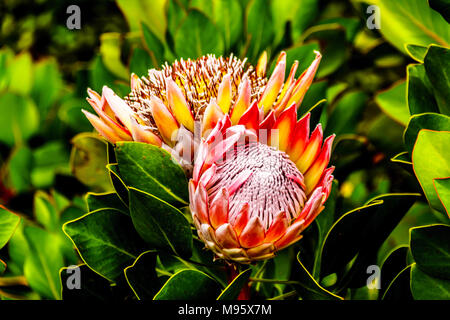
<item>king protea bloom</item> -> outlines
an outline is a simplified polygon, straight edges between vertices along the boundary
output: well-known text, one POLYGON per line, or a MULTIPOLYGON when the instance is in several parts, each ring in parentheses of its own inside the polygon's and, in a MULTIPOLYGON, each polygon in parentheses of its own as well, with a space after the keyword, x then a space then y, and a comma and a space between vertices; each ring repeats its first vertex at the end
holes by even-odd
POLYGON ((171 65, 166 64, 162 70, 151 69, 147 77, 139 78, 132 74, 131 93, 123 100, 105 86, 101 96, 90 89, 88 99, 98 116, 83 110, 88 119, 100 134, 112 143, 119 141, 138 141, 160 146, 170 151, 185 169, 189 179, 190 208, 199 236, 218 258, 244 263, 270 258, 279 250, 299 240, 302 232, 323 209, 331 188, 333 167, 328 167, 334 134, 323 141, 323 133, 320 123, 310 134, 310 113, 297 121, 297 111, 316 73, 321 57, 319 52, 310 67, 296 79, 297 60, 292 66, 286 79, 286 53, 282 52, 269 79, 265 77, 267 58, 263 55, 256 68, 232 56, 225 58, 208 55, 195 60, 180 60, 171 65))

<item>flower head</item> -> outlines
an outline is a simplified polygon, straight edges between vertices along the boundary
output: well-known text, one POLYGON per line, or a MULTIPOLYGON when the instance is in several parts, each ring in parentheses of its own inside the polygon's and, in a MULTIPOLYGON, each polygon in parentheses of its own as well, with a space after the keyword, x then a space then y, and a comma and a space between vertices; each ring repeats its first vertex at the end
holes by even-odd
POLYGON ((223 58, 210 55, 195 60, 177 61, 171 66, 167 64, 160 70, 150 69, 148 77, 140 79, 133 74, 131 81, 132 92, 123 100, 105 86, 101 96, 90 90, 88 99, 98 116, 84 112, 98 132, 113 143, 122 140, 133 140, 154 144, 170 150, 186 169, 189 177, 190 208, 199 236, 218 258, 245 263, 272 257, 279 250, 299 240, 302 232, 323 209, 331 188, 333 167, 328 167, 334 134, 323 141, 323 133, 320 123, 310 134, 310 113, 297 121, 297 110, 317 71, 321 56, 318 52, 311 66, 296 80, 295 75, 298 63, 294 63, 286 79, 286 54, 282 51, 270 79, 265 77, 267 55, 262 55, 256 69, 235 57, 223 58))
POLYGON ((131 78, 131 93, 122 100, 109 88, 105 86, 102 91, 102 96, 88 88, 88 101, 98 115, 95 115, 83 110, 87 118, 100 134, 112 143, 119 141, 138 141, 160 146, 170 151, 189 173, 192 168, 195 145, 200 139, 195 139, 195 134, 204 138, 224 115, 229 115, 232 124, 236 125, 249 119, 254 122, 256 115, 272 120, 293 103, 298 107, 311 83, 321 58, 320 54, 316 51, 316 58, 309 68, 297 79, 295 78, 298 62, 294 63, 285 82, 286 53, 282 52, 279 57, 275 69, 268 80, 265 76, 267 57, 264 53, 256 68, 232 55, 226 58, 208 55, 195 60, 184 60, 176 61, 171 65, 165 64, 161 70, 150 69, 147 77, 140 78, 133 74, 131 78), (253 102, 257 102, 257 110, 251 107, 253 102))

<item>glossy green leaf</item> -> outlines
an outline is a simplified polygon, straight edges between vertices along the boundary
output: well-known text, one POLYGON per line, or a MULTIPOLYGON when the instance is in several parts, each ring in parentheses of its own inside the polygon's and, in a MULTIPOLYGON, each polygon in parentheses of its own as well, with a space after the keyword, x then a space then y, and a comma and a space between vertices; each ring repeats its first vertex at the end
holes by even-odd
POLYGON ((450 280, 446 279, 436 278, 429 275, 421 270, 417 264, 414 264, 411 268, 411 290, 413 297, 417 300, 450 300, 450 280))
POLYGON ((216 281, 209 276, 202 272, 194 270, 183 270, 170 277, 158 293, 155 295, 154 300, 204 300, 213 299, 219 295, 220 291, 220 287, 216 281))
POLYGON ((424 61, 425 56, 427 52, 428 48, 423 46, 411 44, 407 44, 405 49, 412 58, 419 62, 423 63, 424 61))
POLYGON ((64 265, 64 260, 60 249, 61 247, 61 243, 55 234, 47 232, 39 228, 33 227, 26 227, 24 231, 29 245, 31 249, 25 260, 24 267, 24 274, 31 288, 47 299, 61 299, 60 295, 61 291, 59 277, 59 271, 64 265))
POLYGON ((175 50, 178 56, 185 58, 183 59, 191 58, 195 59, 203 55, 210 54, 222 55, 224 48, 224 41, 222 36, 215 25, 201 12, 197 10, 191 10, 185 20, 181 24, 177 30, 174 37, 175 46, 175 50))
POLYGON ((326 136, 333 134, 339 135, 347 133, 354 133, 358 122, 366 104, 368 97, 366 94, 360 91, 357 91, 346 94, 343 98, 342 97, 332 111, 327 123, 324 134, 326 136))
POLYGON ((300 265, 298 270, 299 284, 294 284, 295 289, 304 300, 344 300, 342 298, 321 287, 302 263, 300 259, 300 252, 297 256, 297 260, 300 265))
POLYGON ((379 296, 382 297, 387 290, 390 284, 401 271, 407 267, 407 255, 409 248, 406 246, 401 246, 392 251, 386 258, 383 262, 381 266, 381 280, 380 287, 381 291, 379 296))
POLYGON ((0 94, 0 141, 10 146, 17 144, 23 143, 38 131, 39 121, 39 114, 36 106, 31 99, 8 92, 6 93, 0 94))
POLYGON ((85 302, 99 301, 110 302, 112 301, 114 297, 112 287, 109 281, 92 271, 87 265, 83 264, 77 266, 65 267, 60 270, 60 278, 62 290, 62 298, 64 301, 85 302), (79 276, 79 287, 73 287, 77 280, 73 279, 77 272, 79 276), (79 268, 76 272, 74 268, 79 268))
POLYGON ((435 43, 446 46, 450 44, 450 31, 447 23, 440 14, 433 10, 429 7, 427 1, 421 0, 398 0, 394 1, 388 0, 368 0, 367 2, 378 6, 380 11, 380 31, 385 38, 401 51, 405 52, 405 44, 412 44, 426 46, 435 43))
POLYGON ((136 259, 132 265, 124 269, 126 279, 131 288, 139 300, 152 300, 155 295, 159 289, 159 280, 156 273, 155 269, 156 261, 156 253, 149 251, 143 253, 136 259))
POLYGON ((135 142, 118 142, 115 150, 120 172, 120 176, 127 185, 149 193, 161 199, 170 203, 181 203, 186 204, 188 200, 187 182, 184 173, 182 169, 167 151, 152 145, 135 142))
POLYGON ((390 117, 401 124, 406 125, 409 119, 410 115, 409 110, 407 105, 406 94, 406 82, 402 81, 395 84, 388 89, 384 91, 379 93, 375 96, 375 100, 379 107, 390 117))
POLYGON ((109 192, 105 193, 88 193, 86 197, 86 201, 88 206, 88 210, 89 212, 105 208, 112 208, 122 212, 123 213, 129 215, 129 212, 127 207, 118 196, 116 192, 109 192))
POLYGON ((236 300, 238 297, 242 289, 245 285, 247 285, 249 278, 252 272, 252 268, 249 268, 240 273, 222 292, 217 299, 218 300, 236 300))
POLYGON ((382 295, 382 300, 393 300, 398 301, 413 300, 410 287, 411 277, 411 265, 405 268, 392 280, 383 296, 382 295))
POLYGON ((75 177, 85 184, 99 191, 106 191, 111 190, 111 184, 108 172, 106 166, 108 162, 107 149, 107 143, 98 136, 99 135, 88 133, 81 133, 74 137, 72 140, 73 147, 70 160, 71 171, 75 177))
POLYGON ((450 178, 438 178, 440 179, 435 179, 433 180, 434 186, 436 190, 437 195, 449 217, 450 219, 450 178))
POLYGON ((440 13, 445 20, 449 23, 450 23, 450 2, 447 0, 428 0, 430 7, 440 13))
POLYGON ((78 219, 67 223, 63 225, 63 230, 70 238, 78 250, 84 262, 95 271, 104 277, 112 281, 123 275, 123 269, 132 264, 139 254, 143 251, 143 245, 138 235, 135 231, 130 218, 121 212, 114 209, 101 209, 89 213, 78 219))
POLYGON ((111 182, 117 195, 124 204, 128 204, 129 203, 128 194, 128 189, 123 181, 120 176, 119 167, 118 169, 118 164, 109 164, 105 167, 107 167, 109 174, 111 182))
POLYGON ((346 213, 337 220, 327 235, 322 251, 321 271, 321 275, 324 276, 343 270, 351 260, 352 261, 356 256, 357 260, 353 263, 354 272, 361 272, 358 268, 363 268, 364 273, 367 266, 365 259, 371 259, 372 255, 375 254, 381 245, 400 221, 415 201, 419 198, 419 194, 387 194, 376 197, 363 206, 346 213))
MULTIPOLYGON (((450 115, 450 49, 433 45, 428 50, 424 60, 424 64, 426 72, 431 84, 441 113, 448 115, 450 115)), ((450 29, 447 25, 447 30, 450 29)))
POLYGON ((11 238, 20 222, 20 217, 17 215, 7 210, 7 209, 0 205, 0 249, 4 247, 9 240, 11 238))
POLYGON ((411 155, 420 130, 425 129, 433 130, 438 131, 450 131, 450 117, 443 115, 435 113, 425 113, 423 114, 413 115, 410 120, 404 133, 404 141, 406 148, 411 155))
POLYGON ((424 65, 409 65, 407 68, 407 76, 408 82, 407 92, 408 104, 409 110, 411 115, 423 113, 428 112, 438 112, 438 108, 436 100, 433 93, 433 89, 431 84, 426 74, 424 65))
POLYGON ((246 24, 247 41, 249 41, 249 46, 247 52, 247 56, 254 61, 255 61, 271 42, 273 38, 274 32, 272 16, 270 5, 270 1, 266 0, 252 0, 249 4, 246 10, 246 18, 247 26, 246 24), (264 21, 264 23, 260 22, 264 21))
POLYGON ((189 223, 180 211, 168 203, 152 195, 137 189, 129 187, 130 211, 134 226, 141 237, 153 248, 169 251, 184 257, 189 257, 192 253, 192 235, 189 223))
POLYGON ((419 132, 412 154, 413 168, 417 178, 418 179, 428 201, 432 207, 440 211, 445 211, 439 199, 433 184, 433 179, 450 177, 450 156, 448 147, 450 144, 450 131, 434 131, 423 129, 419 132))
POLYGON ((420 269, 431 276, 450 280, 450 226, 446 225, 431 225, 429 226, 418 227, 410 229, 410 242, 411 252, 415 261, 420 269))

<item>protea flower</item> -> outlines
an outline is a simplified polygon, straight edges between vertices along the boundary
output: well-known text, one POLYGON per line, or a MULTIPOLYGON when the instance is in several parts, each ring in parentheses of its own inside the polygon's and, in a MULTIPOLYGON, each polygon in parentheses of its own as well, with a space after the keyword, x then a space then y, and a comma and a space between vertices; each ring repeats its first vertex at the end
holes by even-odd
POLYGON ((218 258, 245 263, 272 257, 279 250, 299 240, 302 232, 323 209, 331 188, 333 167, 327 168, 334 135, 329 137, 323 143, 323 133, 320 123, 310 135, 310 114, 297 121, 297 110, 313 79, 321 58, 319 52, 311 65, 297 80, 295 76, 298 62, 294 63, 285 82, 286 54, 282 51, 270 79, 265 77, 267 59, 264 54, 255 68, 232 56, 226 59, 209 55, 196 60, 177 61, 171 66, 166 64, 161 71, 151 69, 147 78, 139 78, 132 74, 131 83, 132 92, 124 100, 115 95, 110 88, 103 87, 102 97, 90 89, 88 100, 99 116, 83 111, 100 134, 113 143, 123 140, 135 140, 160 146, 171 151, 185 168, 189 178, 190 209, 199 236, 218 258))

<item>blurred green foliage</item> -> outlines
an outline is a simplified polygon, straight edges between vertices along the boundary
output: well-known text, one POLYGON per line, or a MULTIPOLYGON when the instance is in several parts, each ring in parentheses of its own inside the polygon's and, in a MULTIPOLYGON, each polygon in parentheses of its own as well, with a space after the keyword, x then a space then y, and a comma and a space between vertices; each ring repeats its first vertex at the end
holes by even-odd
MULTIPOLYGON (((0 4, 0 202, 18 216, 1 207, 0 236, 0 275, 20 279, 18 288, 0 288, 0 295, 6 298, 57 299, 71 294, 62 290, 58 272, 61 268, 82 262, 72 246, 77 242, 92 240, 89 234, 98 232, 105 240, 103 249, 111 253, 111 265, 105 270, 102 253, 87 249, 81 254, 94 260, 83 262, 98 273, 89 275, 99 283, 98 274, 118 284, 113 293, 130 298, 154 295, 170 275, 186 267, 186 262, 169 255, 143 253, 145 248, 126 214, 131 214, 132 221, 143 219, 139 213, 142 205, 159 206, 151 196, 136 189, 137 207, 128 209, 129 201, 125 186, 139 188, 127 174, 134 171, 122 164, 123 173, 118 172, 113 150, 95 135, 80 110, 90 108, 85 99, 87 87, 100 91, 105 84, 122 96, 129 94, 129 74, 146 75, 148 70, 181 58, 196 58, 204 54, 235 55, 255 64, 263 50, 268 52, 270 73, 281 50, 287 51, 288 65, 299 59, 299 75, 314 59, 313 50, 320 50, 323 56, 317 75, 300 108, 302 115, 324 99, 312 112, 312 121, 322 123, 326 134, 337 133, 331 163, 336 166, 334 187, 325 211, 299 244, 266 263, 254 266, 253 277, 299 280, 308 286, 293 288, 302 299, 343 297, 364 299, 423 298, 449 298, 448 273, 429 267, 424 256, 433 243, 448 243, 449 175, 448 169, 450 120, 449 93, 449 42, 448 11, 441 1, 430 1, 431 9, 426 0, 282 0, 149 0, 51 1, 3 0, 0 4), (379 293, 364 288, 367 275, 362 268, 371 263, 380 265, 392 276, 379 293), (148 264, 166 272, 155 274, 157 288, 133 287, 148 264), (73 3, 81 7, 81 30, 68 30, 66 8, 73 3), (373 3, 381 9, 381 29, 367 29, 367 7, 373 3), (127 242, 105 231, 111 219, 122 225, 127 242), (424 294, 424 286, 440 280, 447 289, 432 296, 424 294), (368 225, 378 229, 376 242, 363 237, 368 225), (410 195, 396 199, 387 193, 423 193, 423 198, 410 195), (65 230, 74 243, 61 231, 64 223, 80 217, 89 211, 89 215, 66 225, 65 230), (121 256, 107 241, 130 253, 121 256), (409 288, 405 295, 399 297, 405 282, 409 288), (431 227, 416 227, 437 223, 444 225, 431 227), (341 248, 338 258, 333 246, 341 248), (102 192, 83 196, 87 191, 102 192), (346 237, 338 237, 343 229, 346 237)), ((156 297, 178 298, 177 283, 203 283, 193 295, 197 297, 219 294, 220 275, 215 282, 196 265, 189 264, 190 271, 179 274, 156 297)), ((258 283, 254 295, 265 298, 284 294, 290 290, 287 285, 258 283)), ((194 241, 192 259, 200 263, 211 263, 211 256, 199 253, 199 244, 194 241)), ((221 296, 233 297, 239 288, 227 288, 221 296)), ((108 282, 102 282, 99 291, 109 295, 108 282)), ((171 207, 167 216, 175 219, 170 214, 184 209, 171 207)), ((437 252, 426 257, 440 261, 437 252)))

